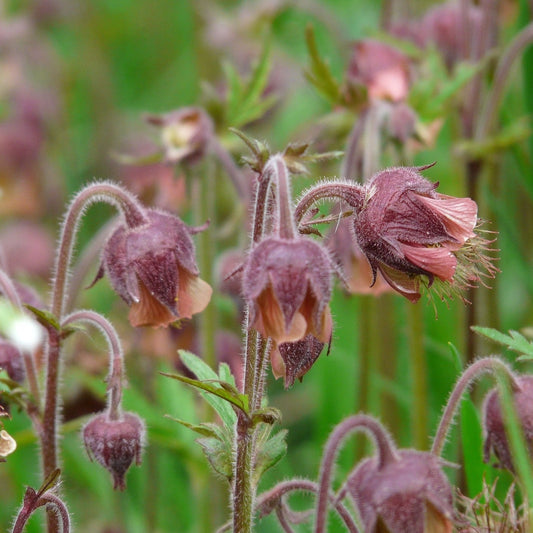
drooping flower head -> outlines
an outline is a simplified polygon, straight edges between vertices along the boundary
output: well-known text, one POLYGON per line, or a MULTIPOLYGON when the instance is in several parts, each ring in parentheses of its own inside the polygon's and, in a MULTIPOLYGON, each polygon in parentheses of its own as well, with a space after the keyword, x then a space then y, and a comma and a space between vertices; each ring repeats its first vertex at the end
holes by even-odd
POLYGON ((361 84, 366 87, 370 99, 387 100, 394 102, 405 100, 408 94, 410 81, 409 60, 403 53, 389 45, 372 39, 360 40, 354 45, 352 57, 347 72, 347 77, 349 82, 361 84))
POLYGON ((194 246, 191 236, 191 229, 176 216, 149 208, 145 213, 149 223, 131 228, 120 224, 108 240, 102 255, 102 265, 97 280, 106 272, 114 289, 125 302, 130 306, 129 319, 133 326, 164 326, 183 318, 191 318, 193 314, 201 312, 208 304, 212 291, 211 287, 199 277, 199 272, 196 263, 194 246))
POLYGON ((359 510, 366 532, 371 533, 387 532, 392 533, 452 533, 453 503, 452 489, 446 476, 442 471, 440 459, 432 454, 413 450, 396 450, 396 459, 381 464, 377 457, 372 457, 361 462, 350 476, 347 483, 347 490, 359 510))
MULTIPOLYGON (((513 472, 514 468, 511 451, 505 428, 504 418, 502 412, 498 390, 494 389, 487 394, 483 408, 483 423, 485 435, 484 454, 485 463, 489 461, 491 452, 495 454, 499 461, 499 466, 513 472)), ((520 388, 512 391, 513 402, 530 454, 533 458, 533 376, 516 376, 516 382, 520 388)))
POLYGON ((436 192, 438 183, 432 183, 422 176, 417 168, 399 167, 382 171, 373 176, 363 187, 361 202, 357 209, 354 226, 356 240, 368 260, 375 278, 378 270, 393 288, 412 302, 416 302, 420 297, 421 284, 430 286, 437 280, 436 288, 441 297, 450 296, 472 286, 477 286, 483 277, 493 277, 497 270, 488 254, 491 241, 481 237, 476 231, 479 222, 477 216, 477 205, 472 199, 447 196, 436 192))
POLYGON ((265 337, 271 337, 277 344, 298 341, 310 334, 323 343, 329 342, 332 326, 329 302, 331 295, 331 265, 327 254, 319 244, 307 238, 284 239, 276 237, 268 237, 257 244, 251 251, 243 271, 243 295, 249 305, 251 327, 257 330, 265 337))
POLYGON ((134 461, 138 466, 141 462, 141 455, 144 442, 145 427, 141 419, 133 413, 123 413, 118 420, 111 419, 106 411, 93 417, 83 428, 82 435, 85 447, 90 459, 96 461, 109 471, 113 477, 114 489, 125 490, 125 474, 134 461))

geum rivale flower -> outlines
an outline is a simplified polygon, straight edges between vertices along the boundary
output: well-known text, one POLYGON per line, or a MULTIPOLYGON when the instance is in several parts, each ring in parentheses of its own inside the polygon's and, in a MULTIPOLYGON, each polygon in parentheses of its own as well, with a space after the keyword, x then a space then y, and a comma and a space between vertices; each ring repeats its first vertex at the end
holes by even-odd
POLYGON ((271 338, 274 344, 271 354, 272 368, 276 377, 285 376, 285 386, 290 386, 296 378, 301 378, 309 369, 320 353, 324 344, 331 342, 332 324, 330 307, 332 267, 331 260, 321 245, 311 239, 300 237, 285 239, 277 237, 268 237, 256 245, 249 254, 243 270, 243 295, 249 307, 249 324, 266 338, 271 338))
POLYGON ((132 227, 122 224, 115 229, 105 245, 102 256, 102 265, 95 281, 107 273, 114 289, 123 300, 130 306, 129 319, 133 326, 166 326, 180 319, 187 318, 204 310, 210 300, 212 292, 211 286, 200 278, 195 256, 195 250, 191 235, 193 230, 177 217, 169 213, 153 209, 147 209, 145 214, 148 220, 146 224, 132 227))
POLYGON ((375 281, 378 270, 393 288, 412 302, 416 302, 420 297, 421 284, 430 287, 435 283, 437 292, 442 297, 449 297, 481 282, 483 277, 494 277, 497 270, 490 255, 491 241, 484 238, 476 232, 479 222, 477 215, 477 204, 469 198, 458 198, 436 193, 437 184, 426 180, 420 173, 425 167, 419 168, 401 167, 388 169, 377 173, 363 186, 360 204, 354 222, 354 229, 356 240, 369 262, 375 281))

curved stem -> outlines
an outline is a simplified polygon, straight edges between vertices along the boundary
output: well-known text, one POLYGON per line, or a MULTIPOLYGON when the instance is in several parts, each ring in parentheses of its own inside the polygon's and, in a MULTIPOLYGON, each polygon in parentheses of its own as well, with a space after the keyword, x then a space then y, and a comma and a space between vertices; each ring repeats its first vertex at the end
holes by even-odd
POLYGON ((320 468, 319 487, 317 499, 315 533, 324 533, 327 520, 327 508, 329 489, 335 460, 340 450, 340 445, 347 436, 354 431, 364 431, 374 440, 377 450, 379 469, 393 461, 397 460, 396 448, 391 437, 382 425, 373 417, 363 414, 358 414, 349 417, 340 423, 331 434, 326 444, 320 468))
POLYGON ((361 186, 353 183, 345 182, 324 182, 314 186, 306 191, 304 193, 299 200, 294 212, 295 225, 299 225, 303 217, 313 204, 321 200, 336 198, 343 200, 359 212, 363 203, 363 190, 361 186))
POLYGON ((108 343, 110 354, 110 363, 109 374, 107 379, 108 405, 108 412, 110 420, 116 420, 120 418, 121 414, 121 407, 122 389, 124 377, 123 353, 119 337, 115 329, 107 319, 98 313, 90 310, 79 310, 73 312, 64 319, 62 323, 62 328, 77 322, 87 322, 97 327, 104 335, 108 343))
POLYGON ((363 110, 357 119, 356 119, 348 137, 346 144, 345 154, 341 164, 340 173, 341 179, 352 180, 356 181, 356 177, 361 171, 361 155, 358 151, 360 141, 365 125, 367 113, 367 110, 363 110))
POLYGON ((58 320, 62 318, 68 274, 70 266, 74 242, 81 216, 89 205, 100 201, 109 203, 116 206, 124 215, 126 223, 130 228, 147 223, 147 219, 144 213, 144 209, 135 197, 125 189, 115 184, 108 182, 102 182, 89 185, 78 193, 70 204, 62 226, 59 242, 60 243, 54 270, 54 275, 51 311, 58 320))
MULTIPOLYGON (((319 490, 319 485, 315 482, 304 479, 295 479, 281 482, 271 489, 258 497, 257 505, 257 509, 262 516, 270 513, 279 500, 285 495, 295 491, 308 492, 317 494, 319 490)), ((329 500, 334 506, 337 512, 344 522, 349 532, 354 533, 360 533, 353 518, 347 509, 340 500, 336 498, 334 493, 330 491, 328 495, 329 500)))
POLYGON ((533 22, 529 24, 518 33, 508 47, 498 63, 492 88, 487 98, 480 114, 475 134, 475 138, 478 142, 484 140, 490 133, 495 117, 505 86, 509 79, 509 72, 515 60, 524 50, 529 45, 533 42, 533 22))
POLYGON ((483 374, 488 373, 494 374, 499 373, 506 375, 509 379, 514 390, 520 390, 520 386, 514 374, 507 364, 497 357, 486 357, 476 361, 467 368, 460 376, 451 394, 441 418, 431 449, 431 453, 438 456, 442 454, 447 435, 456 413, 463 395, 473 383, 478 378, 483 374))

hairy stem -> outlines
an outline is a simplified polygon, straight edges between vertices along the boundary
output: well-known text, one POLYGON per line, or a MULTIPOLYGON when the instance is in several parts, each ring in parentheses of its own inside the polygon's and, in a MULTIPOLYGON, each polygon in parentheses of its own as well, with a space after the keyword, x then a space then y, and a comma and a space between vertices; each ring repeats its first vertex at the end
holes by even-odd
POLYGON ((335 460, 340 450, 340 446, 346 437, 354 431, 364 431, 373 439, 377 449, 378 465, 382 467, 391 462, 397 460, 396 448, 389 434, 375 418, 364 414, 358 414, 347 418, 337 426, 330 435, 326 444, 320 467, 319 488, 317 497, 316 512, 315 533, 322 533, 326 530, 328 497, 335 460))
POLYGON ((444 447, 449 430, 454 419, 463 395, 477 378, 486 373, 501 374, 508 377, 514 390, 519 390, 520 386, 514 374, 507 364, 497 357, 486 357, 476 361, 467 368, 461 375, 456 383, 444 410, 430 451, 435 455, 441 455, 444 447))
POLYGON ((276 186, 278 209, 278 216, 279 234, 281 238, 288 239, 294 239, 297 233, 296 227, 294 221, 292 211, 290 186, 289 181, 289 173, 285 163, 281 154, 276 154, 270 158, 268 162, 265 166, 264 173, 270 173, 272 177, 269 179, 273 180, 276 186))
POLYGON ((109 374, 107 380, 107 407, 110 420, 118 420, 121 415, 121 404, 124 375, 123 353, 118 335, 115 329, 107 319, 98 313, 90 310, 80 310, 72 313, 63 320, 62 327, 64 328, 77 322, 85 322, 96 326, 104 335, 107 341, 110 353, 110 363, 109 374))

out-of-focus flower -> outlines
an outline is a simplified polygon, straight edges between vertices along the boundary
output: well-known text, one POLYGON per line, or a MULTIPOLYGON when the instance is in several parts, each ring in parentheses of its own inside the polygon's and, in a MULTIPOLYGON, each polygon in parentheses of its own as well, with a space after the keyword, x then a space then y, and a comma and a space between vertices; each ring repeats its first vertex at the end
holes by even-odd
POLYGON ((82 435, 85 447, 90 459, 96 461, 109 471, 113 475, 114 489, 125 490, 125 474, 133 462, 138 465, 141 463, 141 454, 144 443, 145 426, 141 419, 133 413, 125 413, 117 420, 113 420, 104 412, 92 418, 83 428, 82 435))
POLYGON ((17 447, 17 444, 15 440, 6 430, 2 429, 0 432, 0 462, 4 462, 6 457, 15 451, 17 447))
MULTIPOLYGON (((495 454, 499 461, 499 466, 513 472, 514 466, 505 427, 498 390, 494 389, 487 394, 483 408, 483 423, 485 435, 484 452, 484 461, 489 462, 491 451, 495 454)), ((533 456, 533 376, 516 376, 516 381, 520 388, 512 391, 513 403, 531 456, 533 456)))
POLYGON ((331 232, 329 242, 332 253, 342 272, 346 287, 351 294, 371 294, 375 296, 379 296, 383 293, 393 291, 392 287, 386 282, 380 272, 376 273, 375 282, 371 267, 367 259, 355 241, 353 237, 349 219, 343 219, 339 223, 335 230, 331 232))
POLYGON ((161 115, 151 115, 147 117, 148 122, 161 128, 161 137, 163 145, 165 160, 170 163, 184 162, 193 163, 202 158, 213 135, 214 127, 211 119, 203 109, 196 107, 186 107, 161 115))
POLYGON ((25 375, 25 370, 23 357, 19 349, 13 344, 4 339, 0 338, 0 368, 5 370, 10 379, 19 383, 23 382, 25 375))
POLYGON ((463 4, 453 1, 432 7, 425 15, 420 22, 419 30, 426 45, 433 43, 441 53, 447 67, 451 69, 455 63, 462 59, 467 59, 472 50, 475 39, 479 39, 479 35, 483 33, 483 13, 481 8, 470 3, 463 4))
POLYGON ((414 303, 419 299, 421 282, 429 287, 436 281, 435 290, 441 297, 452 296, 471 286, 477 286, 484 277, 493 277, 497 271, 489 254, 491 241, 483 238, 475 231, 478 225, 477 204, 469 198, 458 198, 439 194, 435 190, 438 185, 424 179, 417 168, 400 167, 382 171, 373 176, 364 186, 362 203, 355 218, 354 229, 357 242, 368 260, 375 280, 378 270, 394 289, 414 303))
POLYGON ((50 234, 44 228, 35 223, 26 221, 14 223, 4 226, 0 232, 0 244, 5 269, 9 272, 15 274, 21 273, 25 275, 48 278, 53 264, 54 242, 50 234))
POLYGON ((102 256, 102 265, 95 281, 107 273, 114 289, 130 307, 129 320, 133 326, 164 326, 183 318, 191 318, 193 314, 201 312, 208 304, 212 293, 211 287, 199 277, 199 272, 196 263, 194 246, 191 236, 191 229, 176 216, 149 208, 146 212, 148 223, 142 226, 132 227, 121 225, 113 232, 104 248, 102 256))
POLYGON ((369 39, 356 42, 346 75, 349 83, 358 84, 365 86, 371 99, 380 100, 389 100, 395 102, 403 100, 407 97, 410 83, 409 60, 403 53, 389 45, 369 39))
POLYGON ((269 237, 262 241, 253 248, 245 264, 243 274, 243 295, 250 307, 250 326, 256 329, 265 337, 270 337, 278 344, 302 340, 306 335, 310 334, 323 343, 328 342, 331 336, 332 324, 329 302, 331 295, 331 278, 332 270, 329 258, 324 250, 318 243, 306 238, 288 239, 269 237))
POLYGON ((347 483, 348 493, 358 507, 365 531, 369 533, 387 532, 392 533, 451 533, 453 529, 453 498, 452 489, 446 476, 442 471, 440 459, 429 453, 406 449, 396 451, 397 457, 383 465, 374 457, 362 461, 350 476, 347 483))

